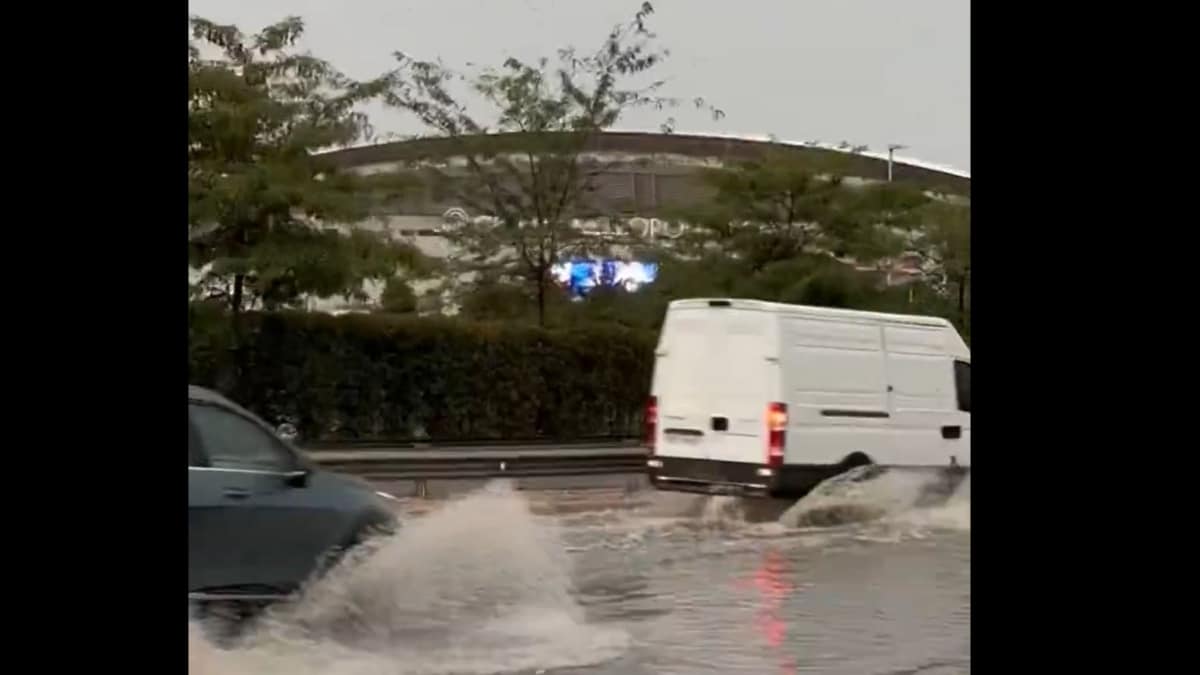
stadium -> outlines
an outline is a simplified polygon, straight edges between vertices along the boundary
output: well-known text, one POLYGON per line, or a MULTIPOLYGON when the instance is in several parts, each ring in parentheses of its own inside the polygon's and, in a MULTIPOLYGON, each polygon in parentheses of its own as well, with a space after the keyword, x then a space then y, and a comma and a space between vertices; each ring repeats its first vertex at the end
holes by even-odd
MULTIPOLYGON (((588 203, 592 212, 580 214, 573 226, 601 234, 617 230, 653 239, 676 237, 687 224, 672 222, 669 215, 673 207, 705 200, 708 188, 697 178, 697 169, 756 159, 770 153, 818 162, 836 161, 848 180, 887 181, 890 172, 893 181, 910 183, 939 194, 970 198, 970 173, 907 159, 889 160, 888 155, 868 152, 865 148, 832 147, 814 143, 792 143, 763 138, 673 133, 607 132, 593 138, 585 154, 600 161, 606 169, 591 182, 594 188, 588 203)), ((475 213, 456 201, 454 193, 434 181, 425 181, 400 199, 390 203, 359 227, 382 231, 414 243, 423 253, 436 258, 447 258, 455 252, 445 233, 466 219, 487 218, 489 214, 475 213)), ((365 174, 395 171, 413 172, 423 166, 454 167, 460 139, 421 138, 338 150, 324 154, 339 168, 365 174)), ((496 153, 518 153, 528 147, 528 138, 521 133, 495 134, 489 139, 496 153)), ((350 311, 367 308, 361 303, 351 305, 336 299, 312 299, 308 309, 328 311, 350 311)), ((888 275, 888 283, 901 283, 919 272, 899 261, 888 275)), ((367 289, 373 305, 382 287, 372 284, 367 289)), ((425 284, 413 283, 419 294, 425 284)))

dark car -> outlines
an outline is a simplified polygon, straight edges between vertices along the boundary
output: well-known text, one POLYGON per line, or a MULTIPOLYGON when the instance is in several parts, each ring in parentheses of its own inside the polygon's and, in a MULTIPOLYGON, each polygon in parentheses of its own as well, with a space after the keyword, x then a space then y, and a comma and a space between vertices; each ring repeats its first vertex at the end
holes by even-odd
POLYGON ((289 597, 307 580, 337 556, 378 531, 392 528, 396 521, 383 493, 377 493, 363 481, 321 470, 259 418, 216 393, 194 386, 189 387, 188 498, 189 559, 188 573, 189 601, 202 604, 230 601, 268 603, 289 597))

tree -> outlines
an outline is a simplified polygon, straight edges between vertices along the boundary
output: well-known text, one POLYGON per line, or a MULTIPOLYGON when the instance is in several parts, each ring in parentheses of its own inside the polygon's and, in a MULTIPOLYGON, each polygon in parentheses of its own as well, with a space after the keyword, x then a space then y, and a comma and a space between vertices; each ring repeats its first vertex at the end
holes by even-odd
POLYGON ((418 308, 418 299, 410 284, 400 277, 391 277, 386 284, 381 295, 379 312, 391 314, 414 314, 418 308))
POLYGON ((497 279, 491 275, 484 275, 464 287, 459 296, 459 312, 461 316, 472 320, 522 322, 528 321, 532 318, 536 319, 536 303, 530 292, 529 285, 508 282, 497 279))
POLYGON ((363 280, 388 278, 401 266, 418 266, 423 258, 414 248, 370 232, 345 227, 368 216, 374 199, 389 199, 405 187, 395 176, 365 177, 338 171, 318 151, 348 144, 369 135, 370 125, 359 104, 383 96, 395 83, 394 73, 364 82, 352 80, 321 59, 292 51, 304 28, 301 20, 293 16, 246 37, 237 28, 194 17, 190 21, 188 88, 188 177, 189 265, 208 270, 194 291, 203 297, 222 301, 231 311, 235 340, 240 336, 240 314, 255 302, 269 308, 292 305, 305 295, 361 295, 363 280))
MULTIPOLYGON (((464 205, 489 217, 464 222, 450 237, 461 248, 460 273, 491 272, 501 280, 514 279, 527 286, 536 302, 538 323, 545 326, 548 295, 552 288, 551 269, 560 261, 607 245, 572 228, 572 218, 588 213, 595 178, 608 166, 585 153, 598 134, 612 127, 628 109, 644 105, 671 106, 679 102, 657 95, 662 82, 637 83, 666 57, 645 24, 654 7, 644 2, 631 22, 613 28, 596 52, 584 55, 571 48, 559 50, 557 61, 543 59, 532 64, 513 58, 470 77, 457 75, 441 64, 414 60, 397 53, 406 77, 392 89, 389 103, 414 113, 437 134, 455 139, 457 154, 467 162, 463 170, 434 170, 437 179, 455 191, 464 205), (455 81, 468 82, 471 92, 494 110, 495 122, 490 126, 472 115, 451 88, 455 81)), ((706 107, 702 99, 696 99, 697 107, 706 107)), ((708 106, 715 118, 722 113, 708 106)))
POLYGON ((712 199, 681 212, 680 216, 700 226, 686 242, 686 253, 703 261, 699 274, 711 276, 714 257, 724 253, 742 269, 730 291, 735 296, 793 303, 938 315, 951 319, 964 331, 969 325, 969 203, 948 199, 906 182, 852 184, 841 178, 845 167, 825 159, 800 158, 782 153, 772 153, 755 160, 703 171, 702 178, 711 191, 712 199), (914 254, 920 258, 923 278, 902 288, 889 288, 855 269, 865 266, 886 269, 898 256, 914 254))
POLYGON ((803 159, 783 153, 770 153, 758 159, 701 171, 701 179, 711 191, 711 200, 685 210, 685 217, 701 227, 690 242, 693 248, 722 250, 740 259, 756 274, 771 264, 815 253, 875 258, 894 250, 898 243, 889 231, 894 217, 891 211, 902 204, 909 211, 922 201, 911 202, 912 189, 901 192, 887 187, 849 185, 845 181, 843 164, 837 159, 803 159))
POLYGON ((968 322, 970 274, 970 204, 937 200, 931 202, 919 212, 920 221, 912 236, 912 250, 921 257, 926 275, 937 290, 953 297, 958 320, 962 324, 968 322))

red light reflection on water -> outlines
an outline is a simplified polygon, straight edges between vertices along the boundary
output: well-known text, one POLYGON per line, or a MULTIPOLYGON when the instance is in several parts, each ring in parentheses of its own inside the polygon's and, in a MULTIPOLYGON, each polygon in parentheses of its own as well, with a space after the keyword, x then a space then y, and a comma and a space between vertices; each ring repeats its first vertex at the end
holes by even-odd
MULTIPOLYGON (((774 650, 784 650, 788 626, 781 609, 784 600, 796 590, 796 584, 790 580, 787 561, 776 549, 768 549, 764 553, 761 561, 751 577, 737 581, 736 585, 742 589, 752 588, 758 592, 760 603, 755 615, 755 625, 768 647, 774 650)), ((796 661, 790 654, 780 653, 781 660, 779 666, 781 673, 796 673, 796 661)))

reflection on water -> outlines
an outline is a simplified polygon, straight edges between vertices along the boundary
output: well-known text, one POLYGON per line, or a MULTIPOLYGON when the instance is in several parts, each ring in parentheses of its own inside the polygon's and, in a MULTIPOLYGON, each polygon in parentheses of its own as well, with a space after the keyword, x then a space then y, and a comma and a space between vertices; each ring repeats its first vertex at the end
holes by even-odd
POLYGON ((192 628, 189 650, 190 672, 226 675, 331 673, 335 675, 442 673, 803 673, 969 672, 970 558, 969 480, 944 506, 913 509, 904 481, 850 482, 827 487, 788 510, 778 522, 744 522, 745 507, 730 499, 661 494, 643 510, 534 517, 522 497, 502 485, 436 508, 311 590, 301 605, 273 615, 233 650, 217 650, 192 628), (825 513, 820 527, 808 513, 825 513))
POLYGON ((785 648, 788 629, 788 624, 784 610, 784 602, 797 587, 790 577, 791 572, 786 558, 772 545, 764 550, 761 563, 755 570, 749 584, 758 593, 759 603, 755 616, 755 623, 762 637, 762 641, 770 651, 778 656, 780 673, 793 673, 796 669, 794 659, 787 655, 785 648))

